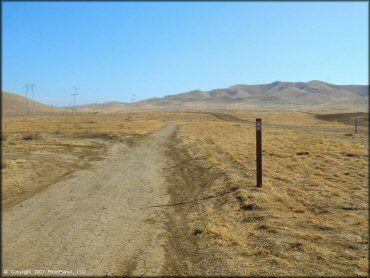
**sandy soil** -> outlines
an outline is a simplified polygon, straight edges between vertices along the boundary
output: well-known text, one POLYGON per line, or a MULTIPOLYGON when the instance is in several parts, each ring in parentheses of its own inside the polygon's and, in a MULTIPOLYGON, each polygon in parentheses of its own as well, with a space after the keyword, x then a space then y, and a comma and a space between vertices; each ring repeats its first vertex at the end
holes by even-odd
POLYGON ((38 194, 22 202, 3 211, 3 255, 3 269, 8 271, 15 270, 19 271, 30 270, 32 275, 42 274, 51 275, 48 271, 62 270, 79 275, 156 275, 162 273, 162 265, 165 260, 165 245, 167 237, 166 220, 163 207, 148 207, 159 204, 165 204, 170 200, 163 172, 168 163, 165 153, 168 140, 176 129, 176 124, 168 123, 166 127, 142 139, 130 148, 125 143, 113 143, 102 161, 94 161, 92 167, 77 172, 69 179, 54 184, 38 194), (33 270, 45 270, 45 273, 38 273, 33 270))

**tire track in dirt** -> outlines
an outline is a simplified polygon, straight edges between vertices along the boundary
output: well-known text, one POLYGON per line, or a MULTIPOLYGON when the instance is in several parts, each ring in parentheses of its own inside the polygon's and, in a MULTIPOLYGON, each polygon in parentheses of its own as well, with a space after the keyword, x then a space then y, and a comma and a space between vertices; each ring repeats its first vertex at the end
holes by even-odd
POLYGON ((217 246, 210 246, 207 241, 203 239, 194 233, 194 223, 195 219, 203 219, 206 213, 207 203, 216 201, 238 190, 227 182, 227 174, 215 168, 211 167, 205 160, 205 158, 196 153, 196 151, 182 141, 182 138, 175 132, 171 138, 168 150, 168 156, 170 161, 167 174, 166 174, 169 186, 168 191, 170 195, 170 202, 171 206, 165 206, 168 220, 167 224, 167 228, 169 232, 169 240, 166 246, 166 262, 164 268, 164 275, 171 275, 180 276, 184 275, 201 277, 211 275, 235 275, 236 273, 227 266, 225 254, 221 252, 217 246), (215 192, 211 189, 214 182, 220 179, 224 180, 227 184, 222 192, 215 192))
POLYGON ((3 245, 3 270, 72 270, 75 275, 161 275, 165 257, 165 247, 168 236, 166 229, 167 217, 163 214, 163 208, 142 209, 146 206, 169 202, 166 181, 163 172, 168 163, 166 155, 168 141, 178 125, 169 122, 164 129, 154 132, 130 148, 121 143, 114 143, 102 161, 95 162, 91 168, 76 172, 70 179, 56 183, 38 194, 3 212, 3 229, 2 233, 3 245))

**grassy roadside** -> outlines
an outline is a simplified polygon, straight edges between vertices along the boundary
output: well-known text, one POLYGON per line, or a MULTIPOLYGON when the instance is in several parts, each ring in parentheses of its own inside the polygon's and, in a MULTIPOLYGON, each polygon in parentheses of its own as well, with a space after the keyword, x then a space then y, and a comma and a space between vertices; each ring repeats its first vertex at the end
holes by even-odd
MULTIPOLYGON (((319 128, 311 132, 305 131, 279 128, 274 126, 264 129, 264 187, 260 189, 255 188, 255 131, 254 126, 222 121, 202 115, 202 118, 185 119, 181 124, 179 133, 183 146, 189 152, 191 159, 200 158, 190 164, 203 163, 203 171, 193 173, 193 178, 185 183, 208 184, 202 188, 193 191, 193 196, 218 196, 190 206, 187 212, 188 221, 186 232, 189 242, 193 239, 199 254, 206 254, 198 258, 198 268, 193 269, 192 275, 212 274, 219 275, 231 274, 236 275, 368 275, 368 150, 367 137, 364 133, 354 136, 344 132, 326 132, 319 128), (213 250, 212 254, 222 254, 222 258, 206 260, 207 252, 202 250, 213 250), (196 178, 208 171, 209 181, 198 182, 196 178), (221 192, 230 192, 222 196, 221 192)), ((288 115, 282 115, 280 124, 297 124, 299 119, 301 126, 324 127, 349 127, 341 122, 326 122, 316 119, 313 115, 298 113, 288 115)), ((256 115, 245 113, 238 115, 252 120, 256 115)), ((278 111, 270 118, 272 123, 277 123, 278 111)), ((264 116, 269 121, 267 111, 264 116)), ((187 210, 182 205, 180 210, 187 210)))

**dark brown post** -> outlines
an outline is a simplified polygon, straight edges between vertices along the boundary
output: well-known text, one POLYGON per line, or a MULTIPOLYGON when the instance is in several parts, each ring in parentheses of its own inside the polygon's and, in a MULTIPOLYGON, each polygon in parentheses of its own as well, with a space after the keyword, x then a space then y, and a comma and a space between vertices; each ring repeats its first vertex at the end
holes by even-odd
POLYGON ((260 118, 256 119, 256 156, 257 180, 257 187, 262 187, 262 122, 260 118))

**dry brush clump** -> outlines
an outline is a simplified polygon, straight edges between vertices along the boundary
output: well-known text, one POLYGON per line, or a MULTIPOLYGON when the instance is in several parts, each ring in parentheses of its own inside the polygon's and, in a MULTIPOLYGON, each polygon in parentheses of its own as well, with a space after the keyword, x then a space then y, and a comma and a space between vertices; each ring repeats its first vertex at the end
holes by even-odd
POLYGON ((33 133, 27 133, 22 135, 22 140, 28 140, 26 141, 35 140, 39 140, 43 138, 39 133, 35 132, 33 133))
MULTIPOLYGON (((207 225, 202 237, 204 245, 214 242, 231 258, 227 260, 228 267, 238 274, 252 275, 366 275, 368 270, 368 240, 366 236, 368 232, 368 150, 367 137, 363 135, 350 137, 341 132, 326 132, 321 129, 306 131, 271 127, 263 129, 263 154, 264 184, 263 188, 255 188, 255 125, 242 125, 218 120, 211 117, 206 120, 184 122, 181 127, 181 133, 189 148, 195 148, 197 153, 202 154, 212 165, 225 174, 224 180, 216 180, 209 189, 213 192, 221 192, 226 187, 236 186, 238 190, 215 201, 208 201, 204 206, 207 225)), ((291 119, 295 114, 301 126, 310 125, 320 127, 330 127, 331 123, 326 123, 316 119, 312 115, 295 112, 287 117, 284 113, 280 124, 291 124, 291 119)), ((252 120, 257 112, 248 116, 245 112, 244 117, 252 120)), ((334 123, 336 127, 348 127, 340 123, 334 123)), ((264 118, 270 119, 266 111, 264 118)), ((278 111, 273 116, 277 119, 278 111)))

